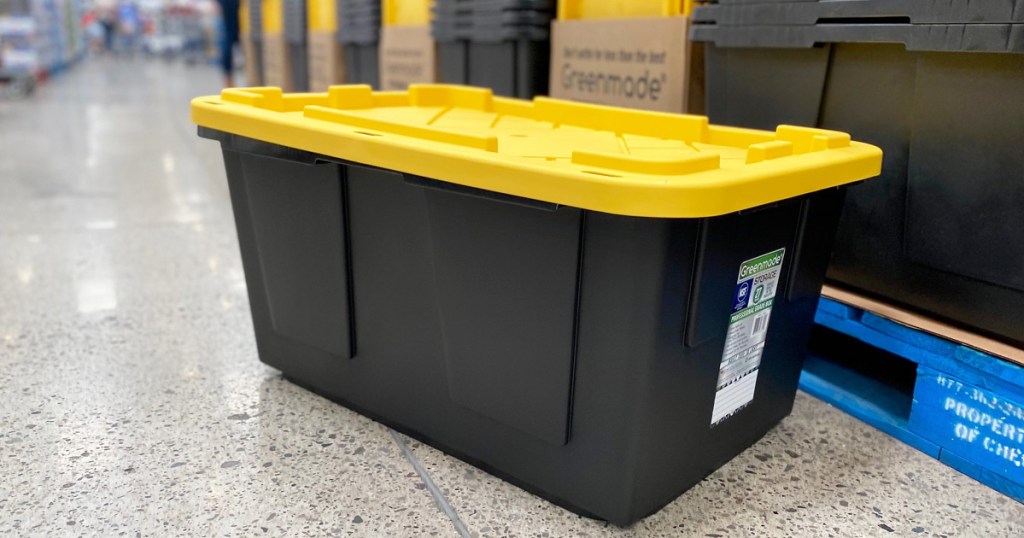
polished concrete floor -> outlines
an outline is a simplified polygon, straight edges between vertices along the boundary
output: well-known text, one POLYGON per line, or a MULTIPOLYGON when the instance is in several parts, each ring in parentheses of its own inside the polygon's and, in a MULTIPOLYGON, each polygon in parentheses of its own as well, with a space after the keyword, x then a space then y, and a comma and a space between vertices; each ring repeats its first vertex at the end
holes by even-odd
POLYGON ((0 533, 16 536, 574 536, 1022 536, 1024 507, 803 393, 793 415, 753 447, 661 511, 625 530, 582 518, 293 385, 258 361, 224 174, 217 145, 197 137, 188 117, 188 98, 218 91, 215 71, 172 64, 92 60, 55 79, 27 101, 0 100, 0 533))

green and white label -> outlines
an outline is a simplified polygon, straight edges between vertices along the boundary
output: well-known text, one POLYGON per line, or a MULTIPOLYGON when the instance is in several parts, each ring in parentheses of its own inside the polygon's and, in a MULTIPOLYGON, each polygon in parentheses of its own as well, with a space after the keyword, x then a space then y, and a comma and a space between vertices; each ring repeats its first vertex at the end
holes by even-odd
POLYGON ((739 270, 721 363, 711 421, 712 426, 717 425, 753 401, 757 378, 773 304, 781 275, 785 249, 782 248, 743 262, 739 270))

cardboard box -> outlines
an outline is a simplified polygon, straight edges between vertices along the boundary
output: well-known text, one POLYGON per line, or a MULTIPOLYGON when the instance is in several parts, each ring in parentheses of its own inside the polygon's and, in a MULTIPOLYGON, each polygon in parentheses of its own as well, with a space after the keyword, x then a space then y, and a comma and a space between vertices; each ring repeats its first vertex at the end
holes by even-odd
POLYGON ((265 34, 263 38, 263 48, 264 84, 268 86, 279 87, 285 92, 295 92, 291 70, 288 47, 282 34, 265 34))
POLYGON ((865 310, 904 325, 939 336, 1005 359, 1024 367, 1024 350, 988 337, 885 302, 873 299, 851 291, 825 284, 822 289, 821 296, 865 310))
POLYGON ((704 109, 703 76, 703 53, 687 41, 689 18, 670 17, 588 20, 559 20, 552 24, 550 95, 557 98, 672 113, 702 113, 704 109))
POLYGON ((329 86, 335 84, 343 84, 345 80, 345 69, 343 49, 341 44, 337 41, 335 31, 311 31, 308 36, 309 90, 315 92, 325 91, 329 86))
POLYGON ((262 73, 262 48, 261 43, 247 37, 241 40, 243 50, 244 64, 245 86, 263 86, 262 73))
POLYGON ((381 29, 380 52, 380 89, 385 90, 405 90, 410 84, 435 82, 437 78, 436 47, 430 33, 430 25, 406 25, 404 26, 385 26, 381 29))

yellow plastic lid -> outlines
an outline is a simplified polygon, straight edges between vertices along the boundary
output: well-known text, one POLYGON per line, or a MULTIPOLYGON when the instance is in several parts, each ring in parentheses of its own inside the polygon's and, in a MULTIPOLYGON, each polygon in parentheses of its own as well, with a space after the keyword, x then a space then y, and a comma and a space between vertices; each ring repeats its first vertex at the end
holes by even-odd
POLYGON ((283 33, 283 4, 282 0, 253 0, 256 1, 262 1, 262 27, 264 35, 275 35, 283 33))
POLYGON ((421 25, 429 24, 431 19, 431 0, 382 0, 382 22, 384 26, 421 25))
POLYGON ((309 31, 328 31, 333 32, 337 30, 337 23, 336 0, 307 0, 307 22, 309 31))
POLYGON ((874 146, 851 141, 848 133, 782 125, 774 132, 709 125, 707 117, 632 110, 537 97, 530 101, 493 96, 489 89, 444 85, 412 85, 407 92, 373 92, 369 86, 332 86, 327 93, 282 94, 279 88, 224 89, 220 96, 198 97, 191 102, 192 120, 199 126, 340 159, 490 191, 601 212, 646 217, 706 217, 726 214, 873 177, 880 173, 882 152, 874 146))
POLYGON ((581 19, 585 20, 650 17, 667 17, 691 14, 693 0, 558 0, 558 20, 574 20, 581 19))
POLYGON ((241 36, 247 36, 250 34, 249 15, 249 0, 241 0, 239 4, 239 9, 238 13, 239 17, 239 28, 241 36))

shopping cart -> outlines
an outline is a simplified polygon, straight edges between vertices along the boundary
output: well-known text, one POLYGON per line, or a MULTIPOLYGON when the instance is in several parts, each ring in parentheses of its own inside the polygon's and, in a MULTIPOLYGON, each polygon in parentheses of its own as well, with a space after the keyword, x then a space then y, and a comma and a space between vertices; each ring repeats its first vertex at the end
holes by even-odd
POLYGON ((9 66, 5 65, 5 58, 9 58, 16 53, 8 44, 5 44, 3 36, 0 34, 0 89, 4 95, 14 98, 26 97, 34 92, 36 84, 36 79, 34 73, 29 69, 17 66, 9 66))
POLYGON ((165 8, 161 7, 148 14, 149 22, 146 26, 145 34, 143 40, 145 53, 152 56, 162 57, 166 60, 171 60, 181 51, 181 38, 172 32, 172 27, 165 13, 165 8))
POLYGON ((171 32, 180 38, 180 55, 188 65, 192 65, 201 62, 205 56, 206 46, 206 36, 202 22, 202 16, 199 10, 192 6, 184 5, 170 6, 166 12, 167 23, 171 32))
POLYGON ((194 7, 186 5, 175 5, 164 7, 153 17, 152 32, 147 35, 146 48, 149 53, 170 60, 181 58, 190 65, 202 61, 206 48, 206 36, 203 28, 201 12, 194 7))

